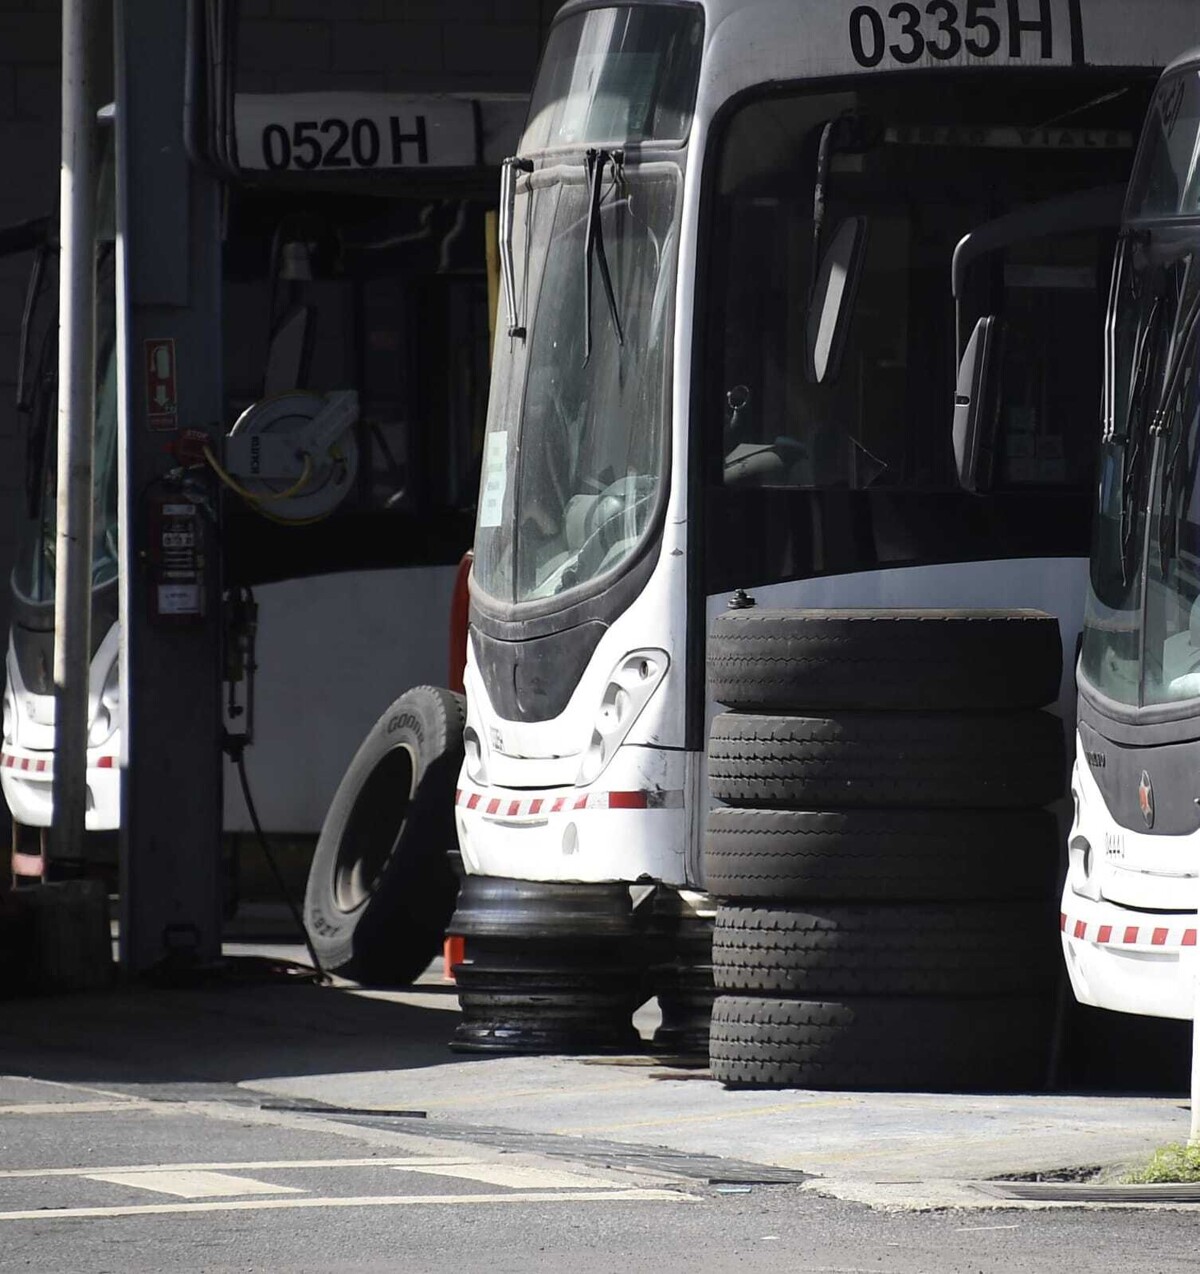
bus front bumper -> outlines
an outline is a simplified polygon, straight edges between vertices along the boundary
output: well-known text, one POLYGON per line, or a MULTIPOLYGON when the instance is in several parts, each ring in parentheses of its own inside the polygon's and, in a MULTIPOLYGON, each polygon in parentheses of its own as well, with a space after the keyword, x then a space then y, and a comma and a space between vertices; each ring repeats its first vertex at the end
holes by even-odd
POLYGON ((592 787, 519 788, 478 785, 470 781, 464 768, 456 794, 456 822, 465 870, 470 874, 537 881, 589 883, 652 880, 679 887, 696 887, 694 863, 689 871, 688 850, 695 841, 691 826, 696 803, 688 788, 696 779, 687 753, 630 747, 592 787))
MULTIPOLYGON (((28 827, 43 828, 51 825, 53 811, 53 752, 21 748, 14 745, 5 745, 0 751, 0 788, 14 820, 28 827)), ((87 751, 85 827, 89 831, 113 831, 119 827, 120 807, 120 774, 117 761, 119 737, 115 735, 102 745, 87 751)))
POLYGON ((1195 914, 1177 916, 1139 912, 1101 902, 1094 902, 1066 892, 1060 924, 1064 956, 1075 996, 1081 1003, 1115 1011, 1147 1016, 1191 1019, 1196 996, 1196 978, 1200 971, 1197 942, 1200 925, 1195 914))

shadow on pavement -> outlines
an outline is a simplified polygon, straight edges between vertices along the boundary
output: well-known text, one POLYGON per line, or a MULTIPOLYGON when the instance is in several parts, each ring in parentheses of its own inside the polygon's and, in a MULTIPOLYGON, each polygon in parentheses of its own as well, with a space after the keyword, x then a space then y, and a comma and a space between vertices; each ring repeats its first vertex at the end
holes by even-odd
POLYGON ((426 1004, 402 1002, 396 995, 362 992, 350 987, 256 982, 182 989, 128 986, 105 991, 0 1002, 0 1072, 80 1084, 218 1084, 287 1076, 412 1069, 474 1059, 449 1052, 448 1044, 458 1020, 452 988, 418 986, 411 997, 426 1004))

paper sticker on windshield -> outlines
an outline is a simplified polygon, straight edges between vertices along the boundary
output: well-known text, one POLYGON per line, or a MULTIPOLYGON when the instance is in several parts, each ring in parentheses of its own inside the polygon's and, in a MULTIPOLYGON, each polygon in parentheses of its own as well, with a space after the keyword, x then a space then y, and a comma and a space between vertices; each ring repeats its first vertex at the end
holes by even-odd
POLYGON ((495 431, 487 436, 483 461, 483 480, 480 501, 478 524, 480 528, 497 527, 501 524, 503 505, 507 482, 507 431, 495 431))

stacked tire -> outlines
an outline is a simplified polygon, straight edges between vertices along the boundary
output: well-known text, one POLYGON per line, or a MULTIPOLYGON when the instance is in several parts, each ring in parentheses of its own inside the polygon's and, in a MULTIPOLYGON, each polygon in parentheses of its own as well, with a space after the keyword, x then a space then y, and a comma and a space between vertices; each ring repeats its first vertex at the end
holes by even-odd
POLYGON ((776 611, 731 610, 714 624, 709 657, 710 695, 731 710, 715 719, 709 738, 709 787, 724 806, 710 812, 706 846, 707 889, 719 900, 712 953, 716 989, 710 1041, 711 1073, 728 1086, 839 1089, 1010 1090, 1042 1086, 1050 1044, 1059 953, 1053 906, 1058 860, 1056 819, 1043 808, 1063 795, 1066 777, 1062 722, 1039 708, 1057 698, 1061 673, 1061 642, 1054 617, 1031 611, 776 611))

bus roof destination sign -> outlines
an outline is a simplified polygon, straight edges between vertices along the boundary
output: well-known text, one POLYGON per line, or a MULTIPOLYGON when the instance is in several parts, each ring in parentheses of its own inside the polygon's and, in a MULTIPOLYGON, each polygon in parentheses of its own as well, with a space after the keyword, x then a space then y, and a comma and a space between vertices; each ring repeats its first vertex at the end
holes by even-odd
POLYGON ((426 168, 468 168, 488 162, 500 139, 514 149, 527 106, 524 98, 481 99, 448 95, 406 95, 375 93, 237 94, 235 112, 239 168, 246 171, 337 175, 348 171, 426 168))
POLYGON ((853 0, 832 0, 802 7, 787 0, 765 0, 750 6, 742 0, 703 0, 706 17, 706 68, 696 112, 701 116, 742 90, 775 81, 784 82, 869 71, 886 72, 1030 67, 1161 67, 1194 42, 1196 33, 1196 0, 1159 0, 1152 7, 1153 21, 1134 20, 1131 0, 904 0, 857 3, 853 0))

